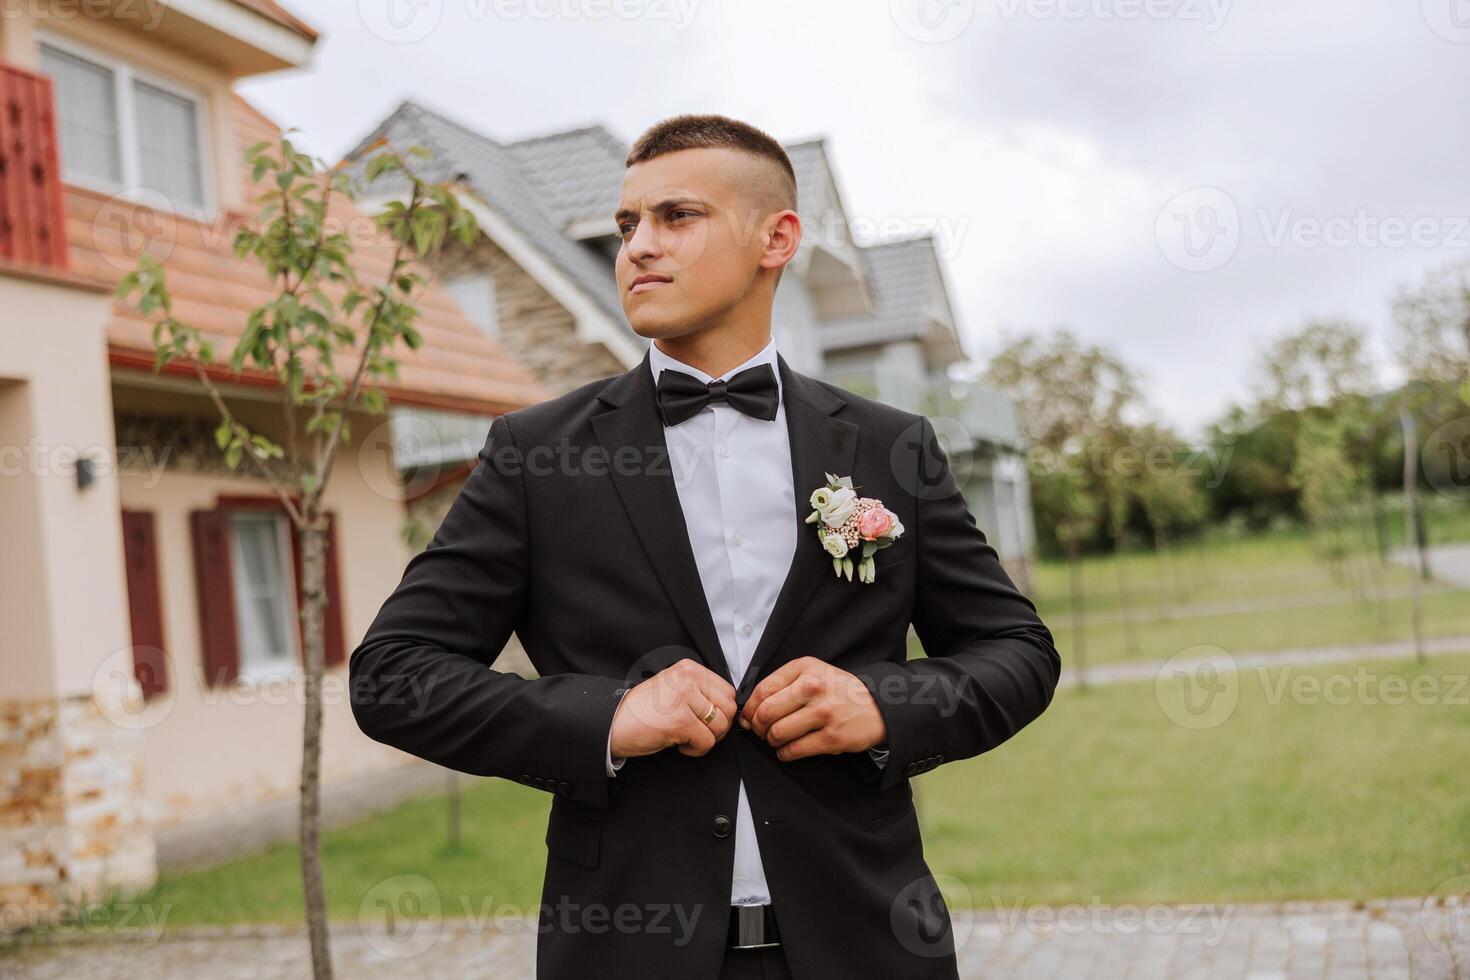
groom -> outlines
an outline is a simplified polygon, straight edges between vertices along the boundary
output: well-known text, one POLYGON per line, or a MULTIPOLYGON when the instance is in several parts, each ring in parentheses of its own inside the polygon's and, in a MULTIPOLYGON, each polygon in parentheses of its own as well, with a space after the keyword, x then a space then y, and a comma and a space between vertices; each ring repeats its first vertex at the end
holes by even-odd
POLYGON ((910 778, 998 746, 1048 707, 1061 665, 1050 634, 975 525, 928 420, 791 371, 770 337, 775 286, 801 243, 794 171, 782 147, 759 129, 721 116, 679 116, 654 125, 631 148, 616 218, 622 239, 615 275, 629 324, 653 344, 630 371, 494 419, 476 465, 426 550, 415 556, 350 659, 355 719, 372 738, 461 771, 516 780, 552 794, 536 968, 538 978, 886 978, 953 978, 958 974, 949 914, 923 855, 910 778), (540 675, 531 681, 492 666, 514 630, 540 675), (881 504, 854 503, 844 491, 814 496, 832 474, 881 504), (850 545, 857 574, 834 573, 834 556, 850 545), (911 622, 927 657, 906 659, 911 622), (883 532, 866 575, 863 542, 883 532))

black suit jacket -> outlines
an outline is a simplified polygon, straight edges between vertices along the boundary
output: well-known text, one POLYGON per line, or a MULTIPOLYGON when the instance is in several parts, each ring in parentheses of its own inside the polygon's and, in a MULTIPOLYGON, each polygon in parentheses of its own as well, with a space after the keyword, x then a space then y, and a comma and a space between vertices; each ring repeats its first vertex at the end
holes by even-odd
POLYGON ((354 717, 371 738, 464 772, 513 779, 552 793, 537 961, 538 978, 716 978, 728 923, 738 780, 745 783, 787 960, 797 980, 956 977, 949 914, 923 855, 910 778, 997 747, 1044 711, 1059 679, 1060 659, 1050 634, 974 523, 928 420, 794 372, 779 358, 795 488, 790 519, 800 525, 795 556, 745 677, 730 679, 688 540, 646 359, 627 372, 494 419, 476 465, 426 550, 415 556, 350 659, 354 717), (704 757, 686 757, 674 749, 628 759, 615 778, 606 776, 605 755, 613 712, 626 688, 687 656, 731 680, 742 707, 757 682, 782 664, 804 655, 820 657, 856 675, 873 693, 887 726, 888 762, 880 771, 864 751, 781 762, 769 745, 737 726, 704 757), (826 473, 851 476, 861 495, 880 497, 905 525, 904 535, 876 556, 876 582, 838 578, 805 517, 826 473), (540 676, 530 680, 492 668, 514 630, 540 676), (907 661, 905 640, 911 621, 928 656, 907 661))

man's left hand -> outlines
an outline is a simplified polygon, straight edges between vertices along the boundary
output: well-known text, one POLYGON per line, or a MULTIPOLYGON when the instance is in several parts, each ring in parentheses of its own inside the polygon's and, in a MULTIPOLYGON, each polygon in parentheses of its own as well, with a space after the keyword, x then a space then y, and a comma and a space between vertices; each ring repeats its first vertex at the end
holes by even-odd
POLYGON ((816 755, 861 752, 886 740, 886 724, 868 688, 856 676, 816 657, 802 657, 787 663, 762 680, 752 692, 739 717, 739 723, 776 748, 778 757, 785 762, 816 755))

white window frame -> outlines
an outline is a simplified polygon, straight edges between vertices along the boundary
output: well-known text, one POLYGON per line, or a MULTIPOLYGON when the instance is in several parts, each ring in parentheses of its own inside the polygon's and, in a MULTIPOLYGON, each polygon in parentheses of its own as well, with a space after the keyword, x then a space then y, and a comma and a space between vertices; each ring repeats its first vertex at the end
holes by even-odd
POLYGON ((118 150, 122 181, 116 183, 91 175, 82 175, 67 171, 64 147, 62 153, 63 181, 80 187, 154 206, 166 200, 175 213, 187 215, 196 207, 200 220, 215 214, 217 206, 214 190, 214 166, 210 151, 213 126, 206 97, 198 90, 73 39, 42 30, 36 33, 39 44, 92 63, 112 73, 114 105, 117 113, 118 150), (197 202, 172 202, 160 191, 142 186, 140 146, 137 139, 133 81, 139 81, 190 102, 195 112, 195 132, 200 169, 200 186, 204 200, 197 202))
POLYGON ((299 632, 299 610, 296 597, 296 582, 291 534, 292 524, 286 515, 270 509, 245 508, 227 508, 230 530, 231 582, 236 624, 236 652, 238 664, 238 677, 244 681, 257 683, 278 677, 293 677, 299 674, 302 661, 299 632), (281 557, 281 577, 286 617, 288 656, 280 662, 267 664, 251 663, 247 660, 241 622, 241 585, 235 564, 239 549, 235 534, 234 520, 241 517, 257 520, 270 520, 275 524, 278 538, 278 552, 281 557))

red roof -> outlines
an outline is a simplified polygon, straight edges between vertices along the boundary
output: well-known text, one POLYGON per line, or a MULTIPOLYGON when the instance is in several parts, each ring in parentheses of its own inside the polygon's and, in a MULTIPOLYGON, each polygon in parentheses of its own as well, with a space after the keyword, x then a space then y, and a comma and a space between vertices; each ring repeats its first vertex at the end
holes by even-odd
MULTIPOLYGON (((89 189, 65 186, 66 231, 74 273, 114 283, 135 267, 142 245, 164 264, 176 316, 216 339, 216 359, 225 360, 244 329, 249 311, 268 301, 274 291, 255 260, 236 258, 232 244, 236 224, 250 215, 223 214, 209 223, 165 210, 148 210, 89 189)), ((496 415, 549 397, 532 373, 469 321, 439 284, 432 281, 415 302, 422 314, 416 325, 424 340, 418 351, 401 344, 392 352, 399 365, 399 383, 379 385, 393 402, 496 415)), ((151 370, 154 349, 151 339, 152 321, 119 301, 108 329, 109 354, 115 367, 151 370)), ((280 128, 236 93, 231 99, 239 159, 248 145, 279 138, 280 128)), ((367 282, 381 282, 392 261, 392 246, 373 229, 370 241, 356 241, 357 267, 367 282)), ((332 206, 333 217, 372 228, 371 218, 340 197, 332 206)), ((274 384, 269 374, 244 380, 265 385, 274 384)), ((345 374, 356 366, 339 360, 338 368, 345 374)), ((241 181, 250 177, 242 162, 241 181)), ((258 193, 252 184, 247 200, 258 193)))

